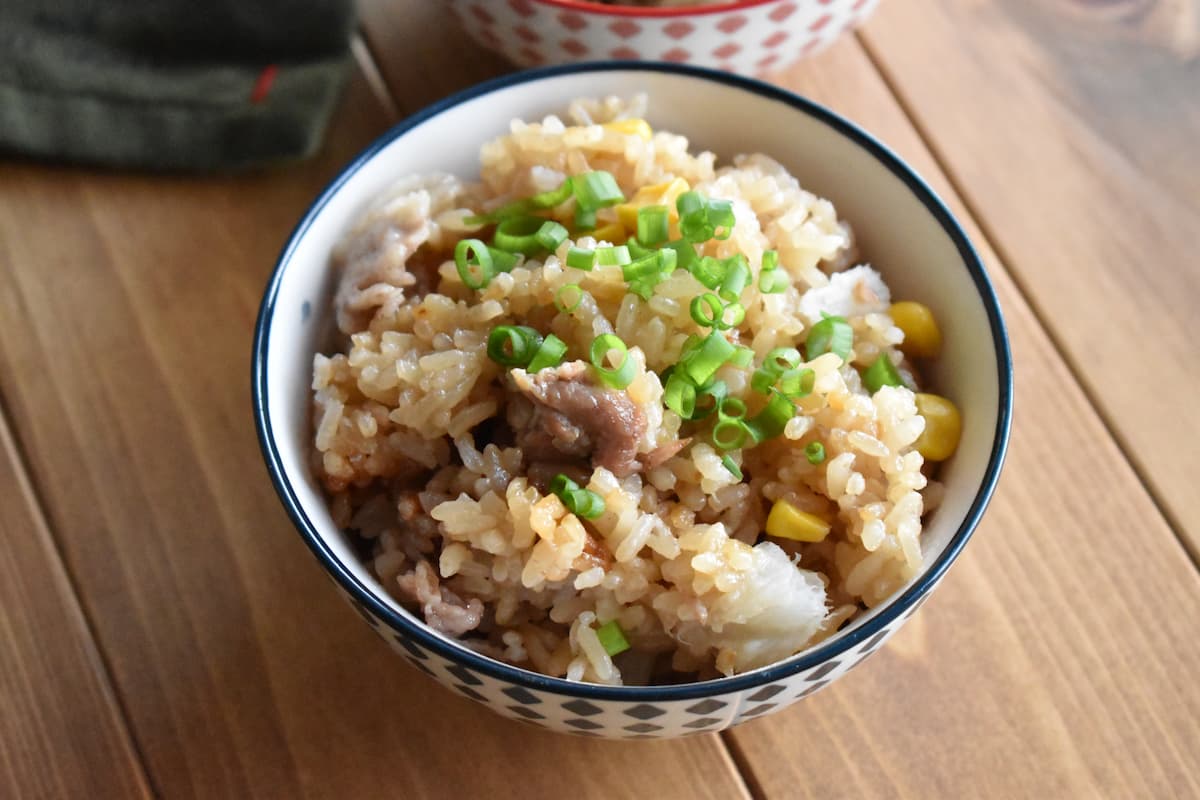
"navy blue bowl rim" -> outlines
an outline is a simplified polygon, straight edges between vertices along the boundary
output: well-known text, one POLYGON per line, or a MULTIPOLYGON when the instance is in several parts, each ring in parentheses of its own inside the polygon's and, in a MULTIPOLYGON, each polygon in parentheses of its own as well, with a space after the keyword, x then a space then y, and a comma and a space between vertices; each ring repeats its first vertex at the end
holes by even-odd
POLYGON ((628 61, 608 61, 551 66, 517 72, 473 86, 433 104, 399 122, 370 145, 338 174, 315 200, 286 242, 268 283, 256 322, 252 360, 253 407, 260 445, 270 476, 284 507, 317 559, 347 593, 399 634, 453 662, 501 680, 542 691, 591 699, 635 702, 684 700, 739 691, 786 679, 846 653, 896 621, 934 586, 971 537, 994 491, 1007 449, 1012 417, 1013 374, 1007 332, 996 295, 979 256, 955 218, 934 191, 891 150, 863 129, 815 102, 762 81, 690 65, 628 61), (872 154, 915 194, 951 238, 972 277, 988 315, 998 369, 998 413, 993 445, 986 473, 965 518, 942 554, 914 584, 860 628, 794 657, 751 672, 702 682, 661 686, 602 686, 546 676, 490 659, 442 638, 423 625, 398 615, 341 563, 322 539, 302 507, 285 473, 275 441, 268 409, 267 362, 269 331, 284 270, 310 225, 343 184, 388 144, 422 123, 455 106, 499 89, 559 76, 612 71, 642 71, 670 73, 732 86, 780 102, 819 120, 872 154))

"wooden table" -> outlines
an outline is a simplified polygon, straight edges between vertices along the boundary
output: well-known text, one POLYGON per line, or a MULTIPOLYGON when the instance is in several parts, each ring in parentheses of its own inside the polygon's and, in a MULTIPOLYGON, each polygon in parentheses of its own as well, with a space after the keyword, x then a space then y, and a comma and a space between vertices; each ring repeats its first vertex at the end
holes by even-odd
POLYGON ((160 177, 11 162, 0 164, 0 797, 700 797, 1123 798, 1200 796, 1200 491, 1199 273, 1195 252, 1200 222, 1200 70, 1193 18, 1163 32, 1160 15, 1197 13, 1194 3, 1150 3, 1150 14, 1127 20, 1113 6, 1014 0, 889 0, 859 34, 773 78, 853 118, 899 151, 949 200, 986 258, 1009 320, 1017 370, 1017 417, 1006 473, 984 524, 938 594, 883 652, 830 689, 784 712, 725 733, 671 742, 608 743, 549 735, 501 719, 412 672, 345 609, 302 547, 265 477, 251 424, 248 381, 251 329, 260 293, 281 243, 314 193, 349 157, 398 118, 441 96, 507 69, 488 57, 459 60, 468 47, 434 2, 376 0, 365 5, 355 74, 321 155, 307 164, 242 177, 160 177))

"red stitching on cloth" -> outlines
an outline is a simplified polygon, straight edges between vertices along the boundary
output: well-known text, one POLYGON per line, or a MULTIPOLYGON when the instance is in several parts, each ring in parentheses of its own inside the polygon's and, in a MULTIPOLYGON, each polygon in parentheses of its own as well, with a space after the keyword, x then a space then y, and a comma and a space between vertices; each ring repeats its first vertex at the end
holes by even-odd
POLYGON ((265 100, 277 76, 278 68, 277 64, 270 64, 261 71, 256 79, 250 95, 250 102, 254 104, 258 104, 265 100))

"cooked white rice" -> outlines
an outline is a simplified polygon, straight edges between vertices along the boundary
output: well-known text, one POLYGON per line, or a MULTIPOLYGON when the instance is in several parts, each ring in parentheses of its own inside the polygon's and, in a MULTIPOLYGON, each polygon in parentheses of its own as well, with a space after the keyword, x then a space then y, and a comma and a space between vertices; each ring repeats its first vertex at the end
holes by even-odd
MULTIPOLYGON (((604 127, 602 122, 643 116, 644 100, 576 101, 564 121, 514 122, 509 135, 483 145, 478 183, 440 174, 400 178, 346 234, 331 261, 341 275, 335 310, 344 341, 314 360, 314 469, 327 489, 337 523, 363 540, 382 585, 433 626, 489 655, 553 676, 610 684, 683 681, 750 670, 789 656, 833 633, 858 612, 883 601, 921 568, 923 457, 911 447, 925 426, 915 407, 913 375, 896 347, 904 337, 888 315, 889 290, 878 272, 858 261, 852 233, 829 202, 806 192, 782 166, 763 154, 746 155, 719 169, 712 153, 691 154, 685 137, 659 130, 649 138, 604 127), (464 286, 453 261, 453 244, 476 230, 463 219, 560 184, 566 175, 608 170, 630 198, 642 187, 681 178, 702 194, 732 200, 737 222, 730 238, 703 245, 709 256, 746 255, 756 277, 764 250, 775 249, 793 284, 782 294, 761 294, 755 279, 742 294, 746 320, 729 334, 761 358, 774 347, 797 346, 823 311, 847 317, 856 335, 849 364, 830 352, 811 361, 816 383, 781 437, 731 453, 746 477, 739 481, 722 464, 722 454, 694 431, 679 450, 684 420, 664 406, 661 372, 677 361, 687 336, 702 332, 689 314, 689 300, 705 290, 690 273, 678 269, 647 302, 628 292, 619 266, 582 271, 564 267, 568 247, 598 245, 589 234, 569 239, 543 261, 530 259, 477 292, 464 286), (592 338, 612 331, 629 345, 638 375, 625 391, 645 423, 635 446, 642 468, 620 480, 606 467, 590 465, 582 483, 603 499, 607 510, 595 520, 581 520, 538 483, 535 466, 504 429, 515 384, 535 379, 518 369, 509 373, 486 356, 487 334, 499 324, 521 324, 556 334, 569 346, 568 361, 585 360, 592 338), (834 524, 826 540, 811 544, 764 536, 770 504, 780 499, 834 524), (884 387, 871 396, 856 371, 887 352, 911 387, 884 387), (595 629, 616 620, 633 648, 613 659, 601 645, 595 629), (555 310, 555 291, 569 283, 582 287, 582 303, 571 313, 555 310), (802 452, 814 440, 823 443, 828 459, 812 466, 802 452)), ((749 387, 750 372, 726 364, 717 375, 755 412, 764 403, 749 387)), ((606 209, 599 225, 616 218, 606 209)))

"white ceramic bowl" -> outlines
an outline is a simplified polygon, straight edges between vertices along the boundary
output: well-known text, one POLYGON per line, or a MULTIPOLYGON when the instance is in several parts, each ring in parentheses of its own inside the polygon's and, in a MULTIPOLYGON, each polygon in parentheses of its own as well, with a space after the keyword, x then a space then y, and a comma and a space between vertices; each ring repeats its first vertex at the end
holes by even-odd
POLYGON ((450 6, 467 32, 482 45, 525 67, 603 59, 640 59, 699 65, 754 76, 785 66, 800 58, 817 53, 870 15, 879 0, 742 0, 699 6, 648 7, 603 4, 589 0, 450 0, 450 6))
POLYGON ((266 291, 256 330, 253 359, 254 409, 264 457, 283 503, 316 558, 368 623, 415 668, 506 716, 571 733, 611 737, 665 737, 720 729, 781 708, 828 685, 877 649, 905 621, 940 580, 975 528, 997 480, 1007 441, 1012 402, 1010 357, 1000 310, 984 269, 958 224, 933 192, 893 154, 864 132, 825 109, 772 86, 718 72, 671 65, 622 66, 609 64, 551 68, 509 76, 461 93, 408 118, 379 139, 343 171, 319 197, 287 242, 266 291), (932 307, 945 332, 945 350, 930 381, 964 411, 964 431, 958 452, 941 470, 947 493, 941 507, 928 518, 922 542, 927 566, 907 587, 826 642, 769 667, 721 680, 657 687, 603 687, 547 677, 486 658, 433 631, 389 597, 332 520, 320 488, 309 468, 311 359, 330 316, 332 276, 328 267, 332 245, 366 204, 398 176, 437 169, 475 176, 480 143, 506 132, 511 118, 539 118, 580 95, 649 93, 649 119, 653 126, 689 135, 695 148, 711 149, 724 158, 746 151, 762 151, 782 161, 807 188, 833 201, 841 215, 852 222, 864 252, 884 274, 897 297, 918 299, 932 307))

